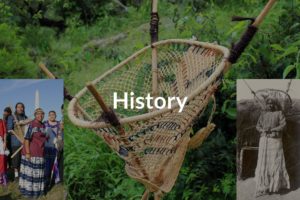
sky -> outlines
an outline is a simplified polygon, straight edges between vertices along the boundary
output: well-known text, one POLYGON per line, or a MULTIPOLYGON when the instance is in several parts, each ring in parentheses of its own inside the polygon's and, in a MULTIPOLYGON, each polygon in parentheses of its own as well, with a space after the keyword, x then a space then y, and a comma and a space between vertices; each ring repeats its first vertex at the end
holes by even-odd
MULTIPOLYGON (((273 89, 277 89, 285 91, 287 90, 288 84, 290 80, 288 79, 244 79, 246 81, 253 91, 256 91, 260 89, 270 88, 273 89)), ((242 99, 253 99, 253 95, 243 80, 243 79, 238 79, 237 82, 237 101, 241 100, 242 99)), ((290 97, 293 99, 300 99, 300 80, 295 79, 293 80, 292 80, 289 92, 290 97)))
POLYGON ((45 116, 44 120, 46 120, 50 110, 56 111, 57 115, 57 120, 61 120, 62 115, 61 112, 61 106, 63 103, 63 80, 61 79, 16 79, 0 79, 0 118, 2 118, 2 114, 5 107, 10 106, 12 107, 14 113, 15 104, 18 102, 23 102, 25 105, 25 112, 28 117, 33 118, 33 115, 35 107, 35 96, 37 89, 39 93, 39 106, 45 111, 45 116))

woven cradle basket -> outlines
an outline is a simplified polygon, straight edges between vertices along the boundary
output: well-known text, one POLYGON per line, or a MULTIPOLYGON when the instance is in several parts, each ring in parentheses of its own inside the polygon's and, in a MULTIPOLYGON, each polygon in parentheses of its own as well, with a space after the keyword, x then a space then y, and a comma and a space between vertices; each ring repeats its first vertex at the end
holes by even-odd
MULTIPOLYGON (((159 97, 189 97, 182 113, 178 112, 179 108, 178 104, 172 104, 172 109, 152 110, 124 109, 123 103, 114 111, 125 130, 125 136, 119 135, 117 129, 103 119, 103 111, 95 99, 89 92, 86 87, 77 94, 69 104, 68 113, 71 121, 78 126, 92 129, 105 140, 108 145, 120 155, 126 162, 126 171, 129 176, 141 182, 151 191, 158 191, 169 192, 174 184, 183 161, 190 137, 190 130, 194 121, 205 108, 220 82, 229 52, 227 48, 209 43, 187 40, 174 39, 157 42, 153 44, 158 52, 158 93, 159 97)), ((148 93, 152 94, 151 57, 151 46, 147 46, 134 54, 92 82, 99 92, 108 106, 113 107, 113 93, 117 92, 122 98, 125 92, 134 92, 135 96, 146 97, 148 93)))
MULTIPOLYGON (((255 93, 257 97, 258 98, 264 102, 268 98, 274 99, 276 101, 275 103, 281 108, 278 108, 284 112, 284 113, 288 113, 291 111, 292 105, 292 100, 290 96, 287 92, 281 90, 275 89, 266 88, 266 89, 257 90, 255 93)), ((263 106, 265 106, 264 104, 263 106)))

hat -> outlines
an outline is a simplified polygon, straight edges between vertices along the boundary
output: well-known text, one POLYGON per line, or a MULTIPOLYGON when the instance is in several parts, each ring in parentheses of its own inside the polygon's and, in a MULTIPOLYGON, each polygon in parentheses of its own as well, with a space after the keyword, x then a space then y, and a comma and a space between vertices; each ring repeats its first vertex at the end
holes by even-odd
POLYGON ((36 115, 38 113, 43 113, 44 115, 44 113, 43 109, 39 108, 37 108, 36 110, 35 108, 34 115, 36 115))

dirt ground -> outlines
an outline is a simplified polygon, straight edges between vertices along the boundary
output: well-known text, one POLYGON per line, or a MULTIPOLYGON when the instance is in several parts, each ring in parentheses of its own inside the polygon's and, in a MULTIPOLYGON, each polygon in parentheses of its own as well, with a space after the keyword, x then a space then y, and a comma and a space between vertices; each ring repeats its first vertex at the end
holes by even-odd
MULTIPOLYGON (((17 181, 13 181, 11 177, 11 173, 8 174, 9 180, 8 185, 4 187, 5 186, 0 186, 0 200, 27 200, 29 199, 22 196, 19 190, 18 183, 17 181)), ((63 183, 59 183, 59 184, 54 185, 51 189, 45 196, 41 196, 38 200, 63 200, 65 199, 65 195, 63 183)))
POLYGON ((247 179, 242 181, 240 180, 237 181, 237 200, 295 200, 299 199, 300 195, 300 188, 297 189, 292 191, 286 191, 285 193, 281 194, 271 194, 263 196, 261 196, 257 198, 254 196, 255 192, 255 183, 254 178, 249 178, 247 179))

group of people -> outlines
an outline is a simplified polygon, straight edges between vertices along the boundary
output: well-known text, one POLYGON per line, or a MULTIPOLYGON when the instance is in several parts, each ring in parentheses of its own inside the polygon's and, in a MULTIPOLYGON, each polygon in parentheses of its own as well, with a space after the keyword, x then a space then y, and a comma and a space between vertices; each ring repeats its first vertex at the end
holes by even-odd
POLYGON ((18 181, 20 192, 25 196, 31 198, 35 198, 45 194, 53 185, 62 181, 63 175, 63 121, 56 121, 56 112, 51 110, 48 114, 48 119, 44 121, 45 112, 40 108, 35 109, 34 114, 34 119, 29 119, 25 113, 25 107, 23 103, 20 102, 15 105, 15 112, 13 113, 10 107, 5 107, 3 115, 3 119, 0 119, 0 185, 6 185, 8 181, 7 174, 9 168, 13 171, 14 181, 18 181))

